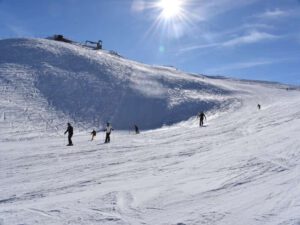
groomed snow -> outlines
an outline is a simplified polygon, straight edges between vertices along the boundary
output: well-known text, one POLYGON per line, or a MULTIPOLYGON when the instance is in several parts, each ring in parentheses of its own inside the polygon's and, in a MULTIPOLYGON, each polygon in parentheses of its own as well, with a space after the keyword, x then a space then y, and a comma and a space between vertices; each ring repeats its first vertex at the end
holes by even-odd
MULTIPOLYGON (((286 90, 287 86, 278 84, 192 76, 170 68, 151 67, 110 55, 104 51, 95 52, 76 46, 37 39, 0 40, 1 53, 10 45, 22 46, 0 57, 0 142, 0 225, 65 224, 160 225, 238 224, 295 225, 300 224, 300 140, 300 93, 298 89, 286 90), (109 87, 103 93, 123 93, 127 102, 134 102, 137 96, 141 97, 137 103, 147 102, 146 106, 150 107, 154 98, 159 98, 164 100, 155 116, 158 122, 144 126, 156 128, 164 124, 173 124, 155 129, 145 130, 138 135, 125 130, 125 125, 113 131, 110 144, 103 144, 104 134, 99 132, 94 142, 90 141, 89 129, 93 123, 84 111, 75 115, 71 113, 79 102, 87 110, 85 94, 71 95, 78 87, 81 92, 87 88, 95 91, 102 82, 96 73, 105 63, 109 73, 103 82, 109 87), (69 119, 75 123, 74 147, 66 147, 66 138, 63 134, 69 119), (88 59, 92 61, 89 65, 95 64, 95 74, 89 68, 83 72, 75 71, 76 62, 88 59), (71 55, 79 61, 58 67, 57 55, 71 55), (199 127, 194 113, 204 108, 208 117, 203 128, 199 127), (70 89, 59 89, 62 93, 50 93, 60 82, 72 82, 70 89), (29 45, 28 55, 37 54, 34 47, 41 52, 40 62, 36 56, 24 58, 21 53, 29 45), (166 117, 177 105, 180 110, 172 114, 173 121, 167 121, 166 117), (56 102, 62 96, 62 101, 75 101, 70 105, 60 105, 56 102), (76 86, 81 79, 88 79, 86 86, 76 86), (128 76, 123 74, 125 66, 133 68, 128 76), (68 76, 76 78, 79 74, 83 76, 76 81, 68 80, 68 76), (99 55, 98 61, 91 60, 95 53, 99 55), (260 111, 256 106, 259 102, 263 106, 260 111), (119 67, 122 75, 116 75, 119 67), (146 89, 153 84, 155 88, 146 89), (119 91, 122 86, 126 92, 119 91), (128 97, 127 90, 133 94, 128 97), (140 71, 147 71, 146 75, 140 71)), ((102 103, 94 107, 99 110, 109 100, 114 108, 124 101, 115 101, 106 95, 102 103)), ((131 113, 125 104, 121 109, 125 116, 131 113)), ((125 124, 133 121, 121 119, 113 122, 113 126, 119 121, 125 124)), ((100 126, 108 118, 97 118, 100 126)), ((146 114, 136 114, 139 119, 145 119, 146 114)))

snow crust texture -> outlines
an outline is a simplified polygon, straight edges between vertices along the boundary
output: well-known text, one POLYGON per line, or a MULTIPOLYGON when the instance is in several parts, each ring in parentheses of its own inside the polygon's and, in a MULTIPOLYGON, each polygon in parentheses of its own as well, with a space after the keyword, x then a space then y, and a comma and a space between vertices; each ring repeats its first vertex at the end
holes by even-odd
POLYGON ((77 46, 40 39, 15 39, 0 41, 0 210, 0 225, 7 225, 68 225, 96 224, 119 225, 232 225, 300 225, 300 140, 300 91, 284 85, 262 82, 244 81, 191 75, 166 67, 152 67, 112 55, 105 51, 94 51, 77 46), (112 132, 110 144, 103 144, 105 134, 98 132, 95 141, 90 141, 89 127, 103 125, 109 119, 117 129, 112 132), (74 146, 67 148, 64 133, 67 121, 72 121, 75 129, 74 146), (144 130, 138 135, 125 130, 132 123, 140 123, 144 130), (200 110, 207 112, 207 120, 201 128, 195 114, 200 110), (261 110, 256 109, 258 102, 262 106, 261 110))

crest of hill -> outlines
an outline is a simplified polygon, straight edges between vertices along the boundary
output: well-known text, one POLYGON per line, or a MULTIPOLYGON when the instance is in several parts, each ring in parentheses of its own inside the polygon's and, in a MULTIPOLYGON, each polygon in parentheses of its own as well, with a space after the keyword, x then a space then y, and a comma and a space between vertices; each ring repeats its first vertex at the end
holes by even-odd
MULTIPOLYGON (((127 129, 136 123, 143 129, 149 129, 158 128, 165 124, 170 125, 190 118, 200 111, 212 111, 226 108, 236 101, 235 91, 217 83, 212 79, 202 76, 189 75, 173 68, 152 66, 146 65, 123 58, 103 50, 96 51, 72 44, 43 39, 8 39, 0 41, 0 79, 2 87, 2 96, 7 97, 12 101, 30 96, 35 96, 35 98, 27 98, 23 101, 33 101, 37 104, 27 105, 32 115, 39 113, 45 119, 48 124, 56 120, 70 120, 74 122, 80 122, 94 126, 100 126, 110 121, 116 129, 127 129), (56 115, 51 120, 47 119, 49 112, 56 115)), ((23 117, 18 112, 27 110, 21 104, 16 104, 19 109, 13 112, 17 114, 13 118, 23 117)), ((2 114, 8 111, 3 101, 2 114)))

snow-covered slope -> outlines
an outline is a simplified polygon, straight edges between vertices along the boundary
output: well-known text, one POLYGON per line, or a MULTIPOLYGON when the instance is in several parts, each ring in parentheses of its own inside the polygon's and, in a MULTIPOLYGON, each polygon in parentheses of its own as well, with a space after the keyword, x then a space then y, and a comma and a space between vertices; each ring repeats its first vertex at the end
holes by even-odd
MULTIPOLYGON (((130 61, 104 51, 97 51, 70 44, 41 39, 12 39, 0 41, 0 78, 2 82, 6 82, 6 88, 10 90, 20 92, 21 96, 26 98, 31 97, 40 99, 33 102, 46 103, 35 110, 37 111, 50 109, 56 112, 60 112, 75 121, 95 126, 99 126, 109 121, 118 129, 127 129, 137 123, 142 129, 157 128, 165 124, 173 124, 189 118, 201 110, 207 111, 222 108, 238 100, 232 97, 234 90, 206 81, 204 77, 189 76, 173 68, 153 67, 130 61), (19 88, 26 88, 26 96, 23 95, 19 88)), ((10 92, 3 91, 5 95, 11 96, 10 92)))
POLYGON ((77 46, 45 40, 16 39, 0 41, 0 88, 1 92, 0 107, 0 225, 27 224, 62 224, 154 225, 213 225, 244 224, 275 225, 300 225, 300 140, 300 92, 296 89, 286 91, 286 85, 189 75, 170 68, 147 66, 111 55, 104 51, 96 52, 77 46), (98 133, 95 141, 91 143, 88 127, 110 120, 121 129, 112 133, 112 143, 103 146, 103 134, 98 133), (75 121, 74 147, 65 147, 66 138, 61 136, 68 120, 75 121), (123 130, 140 118, 143 128, 157 128, 163 124, 176 123, 159 129, 145 131, 138 135, 123 130), (201 109, 208 110, 208 120, 203 128, 199 128, 195 113, 201 109), (262 110, 256 108, 257 103, 262 104, 262 110))

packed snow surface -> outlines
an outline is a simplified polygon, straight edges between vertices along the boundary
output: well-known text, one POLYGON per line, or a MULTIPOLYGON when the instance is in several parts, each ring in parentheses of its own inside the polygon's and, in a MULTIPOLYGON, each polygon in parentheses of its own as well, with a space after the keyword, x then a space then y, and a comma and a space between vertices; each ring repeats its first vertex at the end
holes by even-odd
POLYGON ((239 224, 300 225, 300 92, 285 85, 197 76, 184 73, 173 68, 145 65, 122 58, 105 51, 95 51, 74 45, 39 39, 13 39, 0 41, 0 189, 0 225, 62 224, 157 225, 239 224), (107 120, 116 128, 111 135, 111 144, 103 144, 104 133, 98 132, 95 141, 90 141, 91 128, 101 129, 107 120), (64 133, 68 120, 75 126, 74 146, 67 148, 64 133), (202 109, 207 115, 205 126, 200 128, 195 114, 202 109), (141 125, 142 131, 138 136, 131 130, 134 123, 141 125), (256 109, 258 102, 262 106, 261 110, 256 109))

